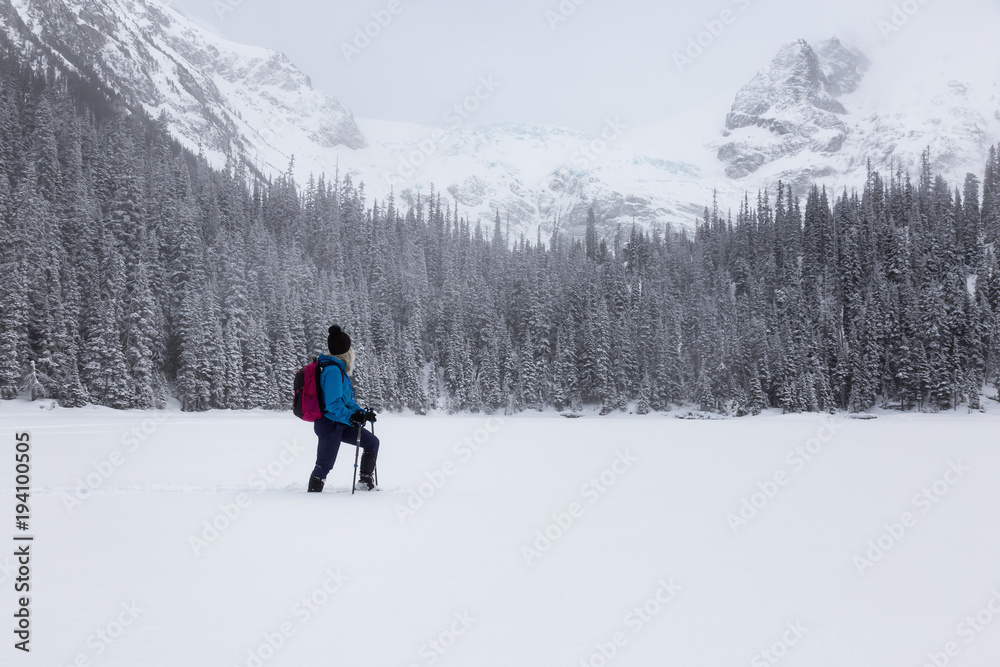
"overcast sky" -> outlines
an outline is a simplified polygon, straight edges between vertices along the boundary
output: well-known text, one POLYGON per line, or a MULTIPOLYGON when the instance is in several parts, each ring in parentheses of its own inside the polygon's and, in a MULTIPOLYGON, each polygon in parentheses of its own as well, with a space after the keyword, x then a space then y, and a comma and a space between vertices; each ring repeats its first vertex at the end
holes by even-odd
MULTIPOLYGON (((334 95, 357 116, 444 126, 447 109, 475 91, 482 76, 500 85, 469 121, 477 124, 507 121, 549 123, 591 133, 616 114, 633 126, 665 119, 711 96, 733 96, 740 86, 769 61, 781 44, 800 37, 812 41, 835 35, 875 57, 893 58, 904 64, 927 47, 969 46, 973 35, 1000 34, 999 0, 711 0, 707 1, 595 0, 349 0, 172 0, 171 5, 227 39, 281 50, 312 79, 313 85, 334 95), (374 14, 392 18, 367 45, 345 56, 344 45, 355 47, 356 29, 375 31, 374 14), (680 71, 674 57, 709 27, 719 36, 703 33, 700 40, 709 45, 680 71), (895 10, 899 30, 889 31, 895 10)), ((1000 72, 1000 62, 987 65, 1000 72)))

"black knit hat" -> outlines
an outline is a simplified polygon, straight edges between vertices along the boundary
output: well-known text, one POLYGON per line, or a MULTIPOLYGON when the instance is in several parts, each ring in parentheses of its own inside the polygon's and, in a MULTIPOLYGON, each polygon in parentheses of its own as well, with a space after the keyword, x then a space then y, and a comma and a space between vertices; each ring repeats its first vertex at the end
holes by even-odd
POLYGON ((351 338, 343 331, 339 325, 334 325, 329 328, 329 333, 327 343, 331 355, 338 355, 346 353, 351 347, 351 338))

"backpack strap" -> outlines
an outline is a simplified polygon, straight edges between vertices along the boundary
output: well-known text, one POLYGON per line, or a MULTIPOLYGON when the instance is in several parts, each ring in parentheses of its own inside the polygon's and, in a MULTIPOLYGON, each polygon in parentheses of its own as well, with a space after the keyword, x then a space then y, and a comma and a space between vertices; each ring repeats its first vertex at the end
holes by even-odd
POLYGON ((351 388, 351 395, 353 400, 353 384, 351 384, 346 374, 345 370, 338 365, 342 375, 342 382, 349 385, 351 388))

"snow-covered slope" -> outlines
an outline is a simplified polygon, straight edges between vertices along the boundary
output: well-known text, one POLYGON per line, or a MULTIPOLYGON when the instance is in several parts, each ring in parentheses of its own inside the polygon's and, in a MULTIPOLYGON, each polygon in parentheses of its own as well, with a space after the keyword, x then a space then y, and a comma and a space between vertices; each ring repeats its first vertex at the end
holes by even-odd
POLYGON ((900 66, 880 53, 874 60, 835 39, 811 45, 800 39, 782 47, 775 58, 734 95, 726 93, 682 114, 651 125, 632 128, 616 117, 587 133, 551 126, 516 124, 474 125, 458 122, 439 128, 353 117, 336 99, 311 87, 308 78, 282 55, 267 49, 238 45, 212 34, 157 0, 17 0, 0 6, 0 29, 30 57, 68 66, 118 92, 154 116, 164 113, 174 135, 221 168, 229 155, 242 154, 265 175, 284 172, 294 154, 297 175, 339 171, 365 183, 369 199, 396 195, 404 205, 435 188, 468 218, 490 223, 498 210, 515 232, 550 231, 555 224, 578 234, 592 205, 605 233, 621 225, 690 225, 717 192, 722 208, 735 207, 744 194, 785 181, 800 191, 815 180, 835 188, 862 184, 869 159, 877 169, 900 166, 914 172, 922 151, 930 147, 933 167, 954 182, 982 170, 988 147, 1000 139, 1000 110, 996 79, 971 81, 958 61, 937 68, 900 66))
POLYGON ((282 54, 263 48, 238 45, 213 35, 156 0, 14 0, 0 9, 0 24, 10 41, 21 46, 28 57, 56 62, 114 90, 155 117, 164 112, 171 130, 187 147, 202 151, 220 167, 227 154, 237 155, 241 150, 266 173, 286 170, 293 147, 308 146, 316 156, 336 146, 361 148, 366 144, 351 115, 336 99, 311 87, 309 79, 282 54))
POLYGON ((341 153, 340 165, 364 179, 370 193, 385 193, 390 185, 402 203, 414 203, 419 192, 426 196, 433 185, 473 220, 492 221, 498 209, 505 221, 509 218, 512 230, 533 233, 538 224, 547 232, 557 223, 565 229, 583 225, 592 204, 605 231, 612 232, 616 224, 634 219, 642 223, 688 221, 712 198, 712 183, 701 168, 685 161, 636 152, 626 141, 628 130, 610 118, 607 135, 619 132, 611 140, 557 127, 517 124, 457 127, 446 131, 396 123, 361 119, 358 123, 370 141, 368 149, 341 153))

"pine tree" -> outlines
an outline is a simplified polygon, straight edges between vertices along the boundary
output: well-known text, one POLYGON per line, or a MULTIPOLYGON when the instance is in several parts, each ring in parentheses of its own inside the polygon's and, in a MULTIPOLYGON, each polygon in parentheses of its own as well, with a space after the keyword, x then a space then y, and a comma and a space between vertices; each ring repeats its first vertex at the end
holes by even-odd
POLYGON ((34 401, 48 396, 48 389, 52 384, 52 379, 37 369, 34 361, 29 361, 29 369, 22 380, 20 387, 20 393, 27 396, 30 400, 34 401))
POLYGON ((27 241, 28 227, 23 216, 9 213, 6 192, 7 178, 0 166, 0 270, 5 278, 0 281, 0 358, 0 398, 9 399, 17 396, 23 371, 22 364, 27 357, 29 304, 27 278, 30 268, 23 249, 27 241))
POLYGON ((598 244, 598 237, 596 227, 596 218, 593 206, 591 206, 588 211, 586 225, 585 243, 586 251, 586 257, 591 260, 595 260, 597 256, 598 244))

